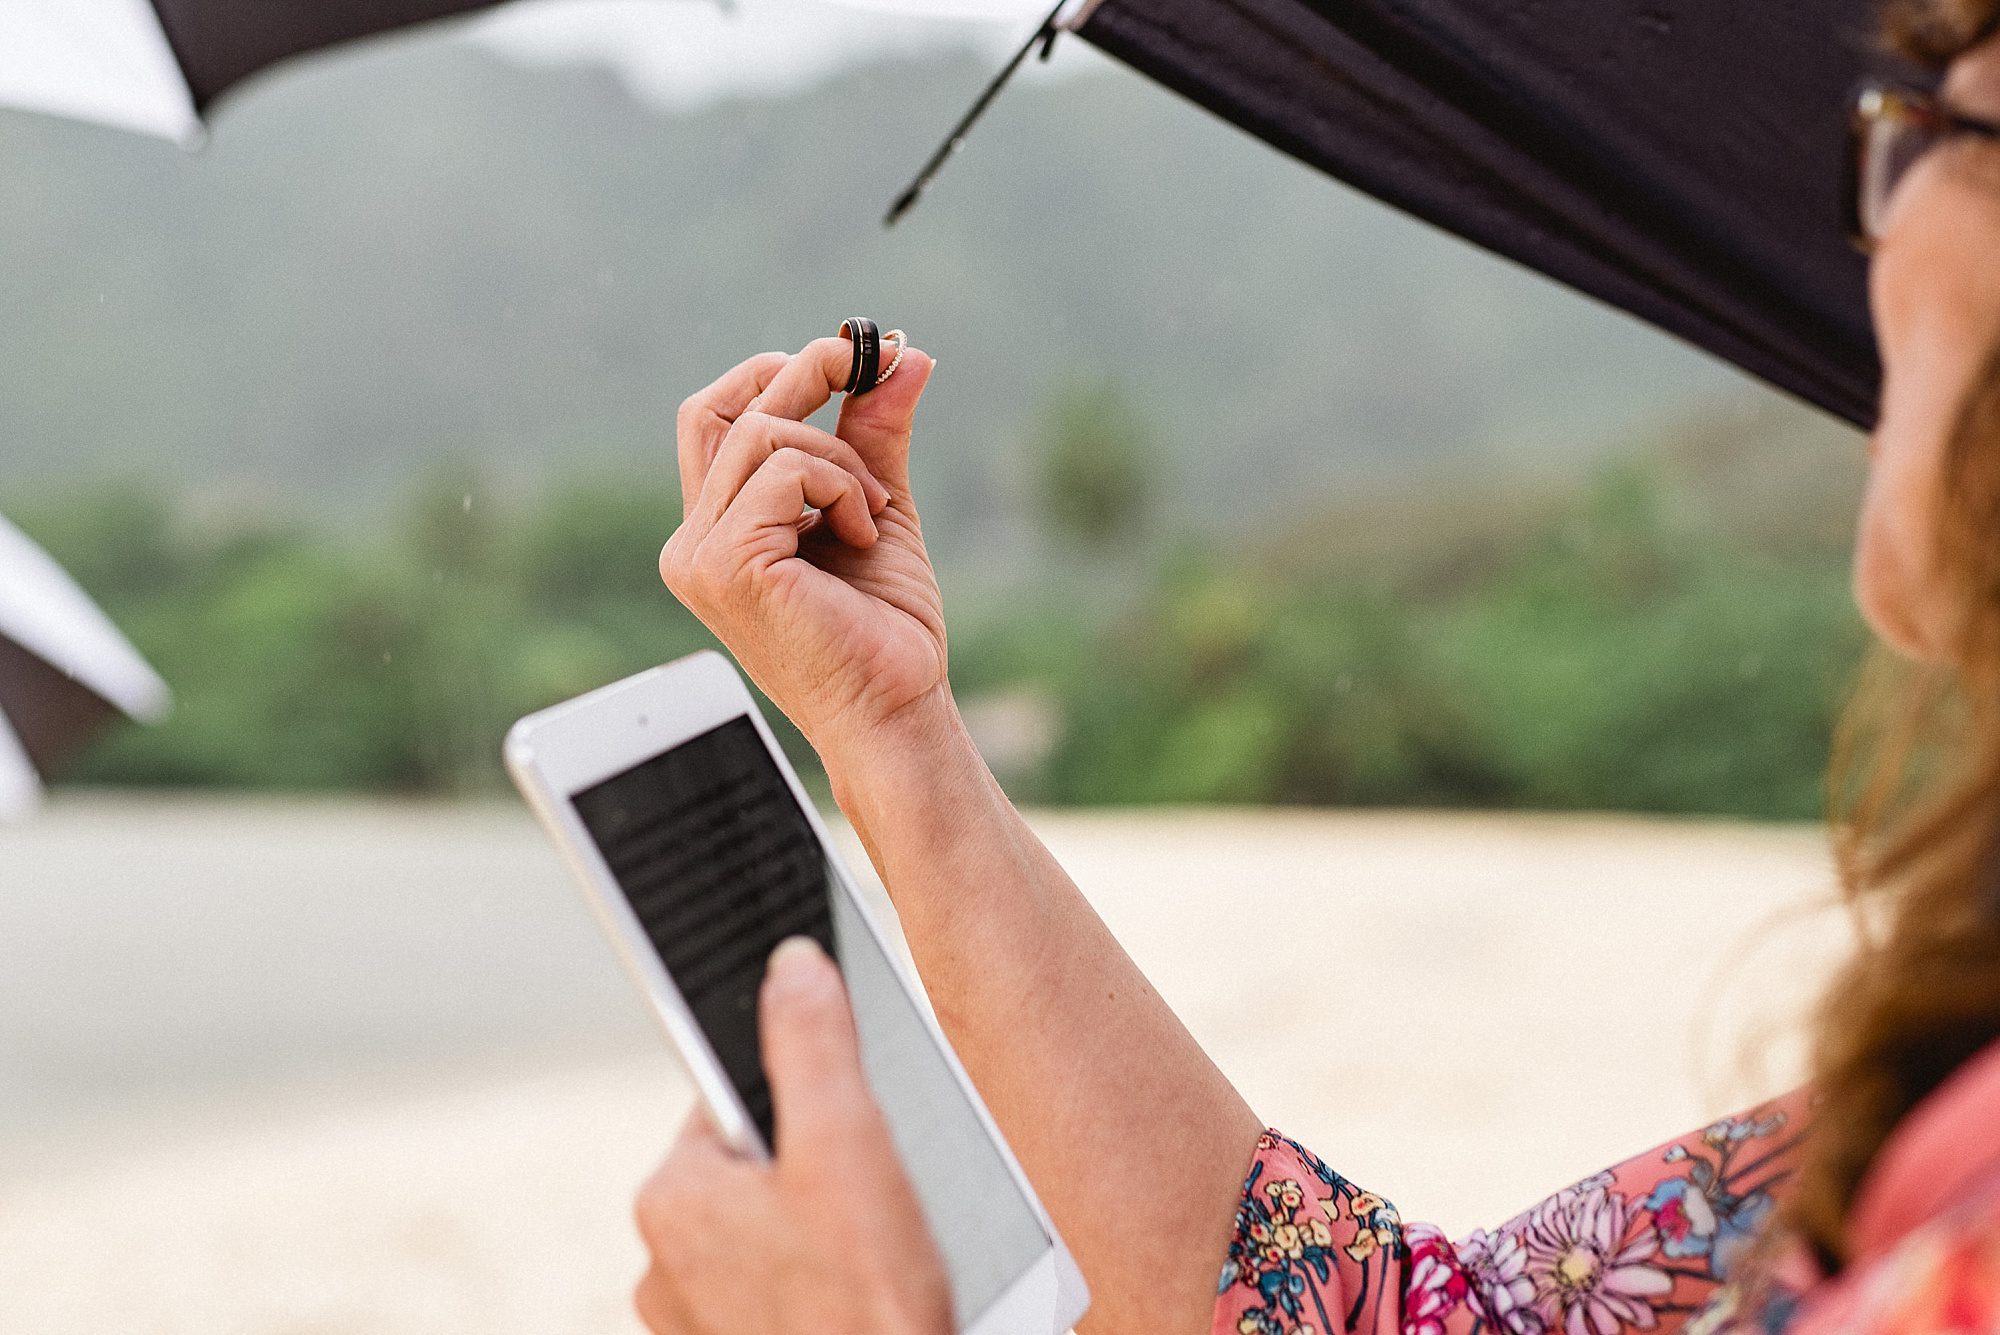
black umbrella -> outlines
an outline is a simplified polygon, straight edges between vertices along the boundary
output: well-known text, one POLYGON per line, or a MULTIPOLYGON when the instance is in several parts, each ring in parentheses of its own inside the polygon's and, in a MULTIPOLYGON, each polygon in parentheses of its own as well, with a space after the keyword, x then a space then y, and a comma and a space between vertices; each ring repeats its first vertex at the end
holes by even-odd
POLYGON ((38 0, 30 4, 0 5, 0 101, 187 139, 198 134, 202 115, 221 94, 259 70, 293 55, 434 19, 487 7, 495 0, 38 0))
POLYGON ((257 0, 151 0, 167 38, 175 51, 197 111, 202 112, 229 87, 288 56, 487 6, 494 0, 257 0))
POLYGON ((1846 97, 1876 57, 1869 0, 1759 0, 1339 0, 1098 0, 1078 29, 1085 39, 1296 157, 1432 222, 1634 313, 1850 421, 1873 419, 1879 371, 1865 306, 1864 263, 1846 242, 1841 222, 1846 97))
MULTIPOLYGON (((1019 58, 1066 29, 1296 158, 1433 223, 1622 308, 1856 424, 1873 421, 1879 371, 1865 306, 1864 265, 1841 228, 1846 99, 1863 74, 1889 65, 1873 48, 1870 0, 1347 0, 1073 0, 1059 7, 1019 58)), ((996 81, 892 211, 890 221, 911 205, 1000 83, 996 81)))
POLYGON ((126 716, 150 720, 164 713, 169 701, 168 687, 74 581, 44 551, 6 520, 0 517, 0 820, 18 817, 34 807, 43 775, 114 721, 126 716))
MULTIPOLYGON (((1845 94, 1872 62, 1870 0, 1773 0, 1747 5, 1695 0, 1063 0, 1040 36, 1064 27, 1292 155, 1430 221, 1638 315, 1852 422, 1872 421, 1878 372, 1863 296, 1863 268, 1838 226, 1845 94)), ((0 98, 188 133, 215 97, 255 71, 295 53, 481 7, 492 0, 68 0, 0 9, 0 98), (93 108, 58 104, 74 95, 34 47, 105 50, 112 34, 120 45, 93 108), (153 105, 173 93, 178 108, 153 105)))

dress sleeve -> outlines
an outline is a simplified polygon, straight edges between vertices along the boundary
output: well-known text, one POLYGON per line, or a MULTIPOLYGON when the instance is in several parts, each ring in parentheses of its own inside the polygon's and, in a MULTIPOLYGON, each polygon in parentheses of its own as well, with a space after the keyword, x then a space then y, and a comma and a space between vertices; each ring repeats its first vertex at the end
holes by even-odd
POLYGON ((1214 1313, 1213 1335, 1616 1335, 1627 1329, 1675 1335, 1712 1300, 1784 1189, 1801 1138, 1806 1101, 1801 1092, 1722 1120, 1564 1189, 1497 1228, 1452 1241, 1431 1225, 1402 1222, 1391 1203, 1344 1178, 1303 1147, 1273 1130, 1260 1136, 1240 1201, 1214 1313))
POLYGON ((1957 1204, 1909 1232, 1889 1252, 1847 1272, 1813 1300, 1810 1310, 1801 1306, 1794 1330, 1862 1335, 1987 1335, 2000 1329, 2000 1185, 1989 1183, 1980 1194, 1957 1204))

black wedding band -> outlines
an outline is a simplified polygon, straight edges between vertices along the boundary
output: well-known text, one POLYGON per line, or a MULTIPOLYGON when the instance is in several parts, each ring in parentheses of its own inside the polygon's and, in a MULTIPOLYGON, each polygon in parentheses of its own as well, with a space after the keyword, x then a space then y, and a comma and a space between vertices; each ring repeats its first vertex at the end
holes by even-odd
POLYGON ((859 316, 842 321, 838 335, 853 342, 853 355, 849 378, 843 391, 851 396, 866 393, 876 386, 880 363, 881 339, 878 326, 871 320, 859 316))

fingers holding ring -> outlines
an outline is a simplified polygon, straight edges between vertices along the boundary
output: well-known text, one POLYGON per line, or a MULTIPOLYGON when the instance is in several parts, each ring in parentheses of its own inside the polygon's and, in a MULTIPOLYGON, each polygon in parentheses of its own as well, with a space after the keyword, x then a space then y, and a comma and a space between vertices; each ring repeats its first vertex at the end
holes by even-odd
POLYGON ((899 329, 892 329, 882 337, 895 345, 894 354, 886 366, 881 369, 873 383, 878 386, 886 382, 894 373, 904 356, 908 342, 906 333, 899 329))
POLYGON ((853 344, 851 366, 843 391, 850 396, 864 394, 888 380, 902 360, 907 346, 907 335, 901 330, 892 330, 883 335, 874 321, 859 316, 842 321, 837 334, 853 344), (881 362, 882 345, 885 339, 894 344, 894 355, 885 367, 881 362))

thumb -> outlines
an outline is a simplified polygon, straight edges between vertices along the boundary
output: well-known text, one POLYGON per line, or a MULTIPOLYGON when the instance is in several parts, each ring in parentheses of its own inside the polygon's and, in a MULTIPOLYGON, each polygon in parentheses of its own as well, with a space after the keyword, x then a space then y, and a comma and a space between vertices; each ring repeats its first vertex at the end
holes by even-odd
POLYGON ((759 1026, 765 1070, 772 1089, 777 1144, 773 1148, 781 1163, 795 1155, 848 1158, 885 1133, 864 1075, 848 995, 836 965, 813 937, 795 936, 782 941, 771 956, 759 998, 759 1026))
POLYGON ((937 362, 916 347, 908 347, 890 379, 865 394, 849 395, 842 404, 836 434, 855 448, 869 468, 884 484, 907 489, 909 456, 915 412, 937 362))

